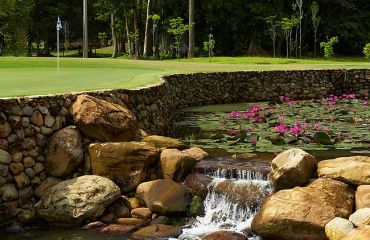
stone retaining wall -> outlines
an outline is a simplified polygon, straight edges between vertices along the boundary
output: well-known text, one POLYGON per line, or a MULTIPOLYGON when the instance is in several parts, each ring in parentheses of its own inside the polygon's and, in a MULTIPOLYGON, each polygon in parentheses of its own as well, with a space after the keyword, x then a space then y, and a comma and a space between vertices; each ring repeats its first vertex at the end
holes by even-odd
MULTIPOLYGON (((175 110, 180 108, 210 104, 227 103, 245 101, 267 101, 275 99, 282 95, 296 99, 304 99, 319 98, 332 94, 340 94, 348 92, 362 94, 367 94, 370 90, 370 70, 309 70, 303 71, 236 72, 224 73, 214 73, 184 74, 165 76, 158 85, 135 90, 117 90, 85 93, 87 94, 114 103, 126 106, 137 116, 141 128, 153 134, 167 135, 177 115, 175 110)), ((18 215, 16 209, 31 207, 38 199, 37 194, 46 185, 45 180, 49 177, 44 165, 46 148, 50 136, 57 131, 73 123, 69 108, 79 94, 60 95, 30 98, 6 99, 0 99, 0 148, 6 151, 0 151, 0 203, 7 209, 13 209, 9 214, 18 215)), ((92 141, 84 137, 84 163, 72 177, 91 173, 89 156, 85 148, 92 141)))

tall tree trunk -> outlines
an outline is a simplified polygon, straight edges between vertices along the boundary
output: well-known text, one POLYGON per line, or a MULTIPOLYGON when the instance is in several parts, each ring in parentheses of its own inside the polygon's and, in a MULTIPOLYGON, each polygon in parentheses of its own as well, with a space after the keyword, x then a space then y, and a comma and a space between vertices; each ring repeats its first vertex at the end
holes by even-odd
POLYGON ((114 15, 115 14, 111 13, 111 25, 112 35, 113 45, 113 49, 112 58, 117 58, 118 52, 118 47, 117 34, 114 15))
POLYGON ((88 44, 88 15, 87 17, 88 6, 87 1, 89 0, 83 0, 83 58, 88 58, 88 53, 89 49, 88 44))
POLYGON ((194 0, 189 0, 189 27, 190 25, 189 34, 189 40, 188 53, 188 57, 190 58, 194 57, 195 36, 195 32, 194 27, 195 27, 194 18, 194 0))
POLYGON ((140 33, 138 25, 137 6, 136 0, 134 0, 133 3, 133 12, 134 24, 134 28, 135 34, 134 32, 135 46, 134 45, 135 52, 135 58, 139 58, 140 56, 140 33))
POLYGON ((148 0, 147 3, 146 21, 145 27, 145 31, 144 46, 144 56, 148 56, 149 48, 148 50, 149 40, 149 28, 150 12, 150 6, 151 0, 148 0))
POLYGON ((130 36, 129 25, 127 13, 126 8, 124 2, 125 1, 122 1, 124 14, 125 21, 126 35, 128 47, 128 53, 131 57, 132 55, 132 45, 130 36))

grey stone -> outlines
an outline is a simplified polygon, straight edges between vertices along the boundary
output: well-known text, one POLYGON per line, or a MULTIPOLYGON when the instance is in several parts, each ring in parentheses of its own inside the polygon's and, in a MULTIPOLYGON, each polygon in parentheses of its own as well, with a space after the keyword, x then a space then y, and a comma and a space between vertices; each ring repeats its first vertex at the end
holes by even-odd
POLYGON ((9 170, 9 169, 8 165, 0 164, 0 176, 5 177, 7 177, 9 170))
POLYGON ((48 108, 40 106, 39 105, 38 110, 44 115, 45 115, 49 113, 49 112, 48 108))
POLYGON ((10 135, 7 139, 7 140, 9 143, 13 143, 17 141, 17 135, 15 134, 10 135))
POLYGON ((30 122, 29 118, 27 117, 23 117, 21 121, 22 123, 22 127, 27 128, 29 126, 30 122))
POLYGON ((22 110, 23 114, 23 115, 27 116, 31 116, 33 113, 33 108, 29 106, 25 106, 25 108, 24 106, 22 110))
POLYGON ((35 171, 31 168, 27 168, 24 170, 27 175, 31 178, 32 178, 36 175, 35 171))

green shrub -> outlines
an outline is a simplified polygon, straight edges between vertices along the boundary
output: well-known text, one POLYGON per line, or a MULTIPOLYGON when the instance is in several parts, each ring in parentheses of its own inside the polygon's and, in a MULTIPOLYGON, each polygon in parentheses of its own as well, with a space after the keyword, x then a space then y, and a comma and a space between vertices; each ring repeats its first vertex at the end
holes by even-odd
POLYGON ((338 37, 332 37, 329 41, 320 43, 320 47, 324 49, 324 57, 328 59, 329 59, 333 58, 334 54, 333 46, 339 42, 339 41, 338 37))
POLYGON ((369 59, 370 59, 370 43, 366 44, 363 50, 363 52, 366 58, 369 59))

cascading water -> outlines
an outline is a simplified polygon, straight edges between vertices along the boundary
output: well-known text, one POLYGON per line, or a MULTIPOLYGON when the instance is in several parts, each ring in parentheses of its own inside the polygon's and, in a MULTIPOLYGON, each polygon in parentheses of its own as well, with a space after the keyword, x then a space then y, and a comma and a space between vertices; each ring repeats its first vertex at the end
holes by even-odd
POLYGON ((249 234, 250 232, 250 226, 254 216, 259 209, 263 200, 272 190, 266 176, 258 172, 242 170, 217 169, 219 170, 207 174, 213 178, 212 182, 208 187, 209 190, 204 202, 204 216, 199 216, 184 229, 183 234, 179 239, 199 239, 198 237, 208 233, 220 230, 226 230, 249 234))

